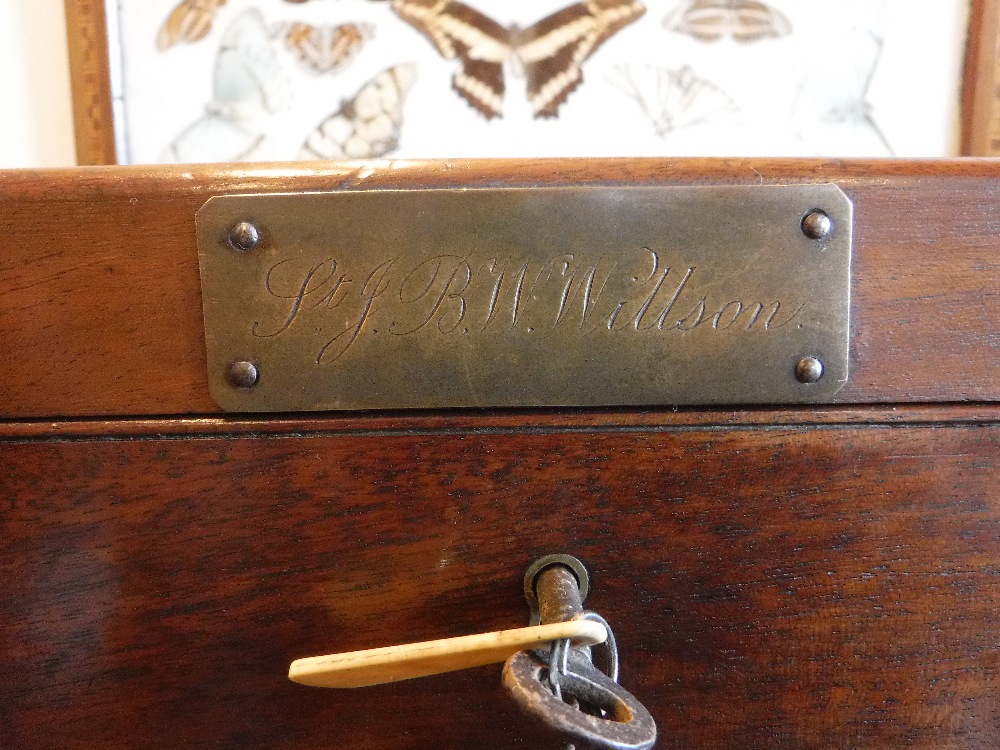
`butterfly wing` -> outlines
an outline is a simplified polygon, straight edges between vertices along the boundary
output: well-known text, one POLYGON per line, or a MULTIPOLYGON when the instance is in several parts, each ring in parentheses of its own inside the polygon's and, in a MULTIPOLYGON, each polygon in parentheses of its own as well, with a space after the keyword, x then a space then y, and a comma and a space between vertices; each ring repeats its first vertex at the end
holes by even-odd
POLYGON ((717 42, 728 33, 730 8, 724 5, 720 8, 720 3, 715 0, 690 0, 673 10, 664 20, 663 25, 667 30, 681 34, 685 34, 703 42, 717 42))
POLYGON ((716 85, 696 75, 690 67, 685 66, 678 70, 657 67, 625 64, 616 67, 615 74, 611 79, 612 84, 634 99, 652 123, 657 135, 662 137, 679 129, 722 120, 738 113, 738 109, 732 99, 716 85))
POLYGON ((276 53, 262 15, 258 9, 250 8, 234 19, 223 36, 216 62, 213 84, 213 105, 217 108, 232 110, 235 116, 252 116, 261 111, 271 115, 290 108, 293 88, 290 80, 276 53))
POLYGON ((487 119, 501 116, 505 90, 503 65, 510 53, 510 31, 483 14, 464 4, 447 0, 393 0, 392 8, 399 17, 427 36, 444 58, 461 60, 462 68, 453 75, 452 84, 454 90, 487 119))
POLYGON ((374 35, 374 27, 367 24, 350 23, 334 26, 319 27, 304 23, 293 23, 282 29, 282 34, 286 48, 290 51, 300 66, 310 72, 318 74, 337 72, 347 66, 361 49, 366 40, 374 35))
POLYGON ((182 132, 171 144, 161 158, 165 161, 194 162, 239 161, 262 158, 269 142, 265 132, 271 116, 290 105, 290 83, 280 65, 259 11, 251 9, 240 14, 226 29, 221 41, 214 68, 212 101, 207 105, 205 114, 182 132))
POLYGON ((658 78, 659 104, 662 122, 674 130, 732 118, 739 110, 732 98, 713 83, 696 75, 690 67, 685 66, 676 71, 655 68, 650 72, 658 78))
POLYGON ((582 65, 604 42, 620 30, 637 20, 646 12, 644 6, 633 0, 590 0, 566 7, 517 34, 513 42, 516 54, 523 65, 527 81, 528 96, 535 117, 549 118, 558 116, 558 109, 583 80, 582 65))
POLYGON ((747 43, 759 41, 766 38, 776 38, 785 36, 791 32, 791 25, 786 16, 776 9, 758 0, 690 0, 666 17, 663 24, 669 30, 689 35, 702 42, 715 42, 726 36, 731 36, 737 41, 747 43))
POLYGON ((182 0, 169 15, 160 29, 157 38, 157 45, 159 49, 164 50, 181 41, 188 42, 194 42, 203 39, 211 30, 216 12, 228 0, 182 0))
POLYGON ((197 163, 251 161, 264 158, 264 150, 267 145, 267 139, 261 129, 211 110, 178 135, 160 157, 161 163, 197 163))
POLYGON ((307 138, 301 149, 299 158, 329 160, 378 158, 397 148, 402 122, 402 108, 407 94, 415 79, 415 68, 411 64, 387 69, 364 85, 353 99, 343 103, 339 110, 324 120, 307 138))
POLYGON ((743 0, 733 12, 732 25, 732 35, 735 40, 747 43, 759 41, 766 38, 778 38, 786 36, 791 32, 791 25, 786 16, 776 9, 764 3, 753 0, 743 0))

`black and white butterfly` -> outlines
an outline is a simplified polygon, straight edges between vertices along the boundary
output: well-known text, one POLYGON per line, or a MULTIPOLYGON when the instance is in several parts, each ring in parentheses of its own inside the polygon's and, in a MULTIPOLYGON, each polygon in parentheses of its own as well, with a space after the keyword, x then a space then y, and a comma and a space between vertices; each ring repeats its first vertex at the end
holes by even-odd
POLYGON ((527 94, 535 118, 556 118, 560 107, 583 80, 582 65, 607 39, 643 15, 645 7, 634 0, 587 0, 568 6, 524 29, 506 27, 471 7, 454 0, 392 0, 392 8, 399 17, 426 35, 444 58, 460 60, 462 68, 453 75, 452 87, 487 119, 501 117, 505 90, 504 64, 510 59, 522 67, 527 81, 527 94))
POLYGON ((329 160, 378 158, 397 148, 402 122, 402 109, 406 96, 416 77, 414 65, 401 65, 384 70, 364 85, 351 100, 343 102, 338 110, 324 120, 308 136, 300 151, 299 158, 329 160))
POLYGON ((664 25, 668 30, 689 35, 703 42, 714 42, 724 37, 731 37, 739 42, 749 43, 768 38, 786 37, 791 31, 791 24, 781 12, 760 0, 688 0, 664 18, 664 25))
POLYGON ((292 103, 292 83, 277 56, 267 27, 259 10, 251 8, 238 15, 225 30, 215 62, 212 99, 206 107, 205 113, 177 136, 160 158, 166 162, 197 162, 242 161, 266 157, 267 129, 273 116, 290 108, 292 103))

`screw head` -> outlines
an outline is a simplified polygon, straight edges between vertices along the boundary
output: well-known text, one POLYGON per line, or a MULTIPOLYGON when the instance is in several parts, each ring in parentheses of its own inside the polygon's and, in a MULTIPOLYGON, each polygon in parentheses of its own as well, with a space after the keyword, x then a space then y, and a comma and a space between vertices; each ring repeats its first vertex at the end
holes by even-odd
POLYGON ((822 378, 824 371, 823 363, 818 359, 814 357, 805 357, 798 362, 795 367, 795 375, 798 381, 805 384, 810 384, 815 383, 822 378))
POLYGON ((825 238, 832 232, 833 226, 833 221, 830 216, 821 210, 817 209, 811 211, 804 216, 801 222, 801 228, 804 234, 811 239, 817 240, 825 238))
POLYGON ((254 387, 259 382, 259 372, 257 367, 253 362, 247 361, 237 361, 230 365, 227 375, 229 382, 233 387, 247 389, 254 387))
POLYGON ((247 221, 241 221, 230 228, 227 238, 229 245, 234 249, 241 252, 249 252, 259 247, 262 243, 262 235, 260 230, 254 223, 247 221))

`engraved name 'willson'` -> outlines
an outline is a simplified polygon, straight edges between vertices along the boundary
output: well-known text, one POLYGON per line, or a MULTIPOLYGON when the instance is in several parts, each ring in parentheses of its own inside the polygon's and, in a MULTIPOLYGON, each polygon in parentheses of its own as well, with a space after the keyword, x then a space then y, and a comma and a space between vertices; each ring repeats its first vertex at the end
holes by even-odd
POLYGON ((342 259, 331 257, 303 268, 300 260, 284 259, 268 269, 264 282, 266 293, 276 301, 272 315, 251 325, 254 337, 275 338, 307 325, 317 337, 316 363, 328 363, 342 358, 365 333, 392 336, 437 335, 474 335, 489 332, 539 334, 552 329, 576 330, 582 335, 610 333, 694 335, 698 332, 722 332, 758 335, 788 326, 800 314, 805 302, 754 299, 751 292, 740 298, 714 297, 701 282, 712 274, 689 264, 666 264, 658 251, 645 247, 620 256, 585 260, 566 253, 543 261, 495 257, 489 258, 444 254, 416 262, 398 257, 388 258, 365 270, 348 269, 342 259))

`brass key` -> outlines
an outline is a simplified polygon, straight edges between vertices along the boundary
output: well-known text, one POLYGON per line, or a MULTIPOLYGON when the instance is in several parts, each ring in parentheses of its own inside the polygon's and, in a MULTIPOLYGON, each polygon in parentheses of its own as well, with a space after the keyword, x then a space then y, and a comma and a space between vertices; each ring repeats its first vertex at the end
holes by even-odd
MULTIPOLYGON (((513 655, 504 665, 503 685, 523 711, 540 722, 571 748, 582 747, 604 750, 647 750, 655 744, 657 731, 654 720, 642 703, 617 683, 618 659, 613 637, 608 628, 609 674, 604 674, 592 663, 589 649, 564 642, 556 643, 548 653, 525 651, 513 655)), ((583 611, 579 573, 574 571, 581 564, 573 558, 573 568, 562 560, 544 558, 529 569, 525 582, 526 592, 533 588, 533 595, 527 596, 532 609, 538 604, 538 615, 543 623, 554 621, 589 621, 582 618, 592 617, 603 623, 603 618, 583 611)))
POLYGON ((617 684, 617 651, 609 626, 599 615, 582 611, 582 601, 589 586, 589 577, 581 562, 566 555, 543 557, 529 568, 525 578, 525 590, 531 612, 529 627, 299 659, 290 664, 288 676, 292 681, 315 687, 348 688, 377 685, 506 661, 502 683, 522 709, 571 745, 609 750, 648 750, 656 741, 656 726, 650 714, 636 698, 617 684), (601 672, 591 663, 590 646, 608 644, 608 675, 601 672))

